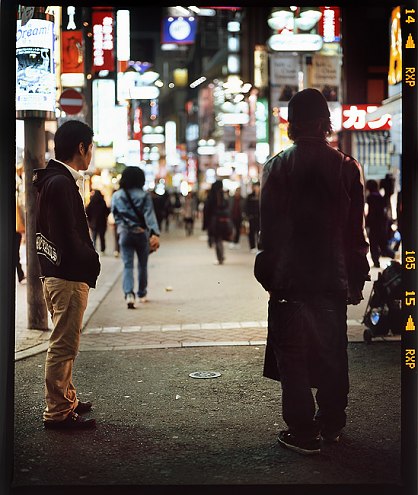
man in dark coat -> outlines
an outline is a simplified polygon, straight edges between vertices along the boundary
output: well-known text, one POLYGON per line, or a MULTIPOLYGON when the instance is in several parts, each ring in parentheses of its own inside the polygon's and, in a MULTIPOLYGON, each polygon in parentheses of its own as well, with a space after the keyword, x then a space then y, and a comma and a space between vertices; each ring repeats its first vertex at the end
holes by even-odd
POLYGON ((283 446, 304 454, 320 453, 321 441, 338 441, 345 423, 349 389, 347 346, 347 304, 359 304, 362 299, 362 291, 365 281, 369 279, 368 248, 364 228, 364 189, 361 167, 355 159, 330 146, 325 137, 331 133, 330 113, 325 98, 316 89, 306 89, 293 96, 289 103, 288 112, 289 123, 288 134, 294 144, 266 162, 263 171, 260 205, 260 237, 259 248, 265 251, 255 263, 255 275, 270 295, 268 311, 268 332, 265 361, 264 376, 281 381, 283 418, 289 429, 279 432, 278 442, 283 446), (262 279, 259 270, 263 259, 268 261, 264 269, 266 276, 262 279), (316 405, 311 388, 316 388, 316 405))
POLYGON ((106 249, 105 234, 107 229, 108 217, 110 213, 110 209, 107 205, 101 190, 93 190, 91 196, 90 201, 86 208, 86 214, 88 219, 88 223, 91 233, 93 244, 96 250, 96 246, 97 236, 100 240, 100 249, 102 254, 104 254, 106 249))
POLYGON ((87 305, 89 288, 94 288, 100 271, 99 257, 93 246, 90 236, 84 207, 79 187, 83 177, 79 172, 87 170, 92 156, 92 142, 93 132, 87 124, 76 120, 72 120, 64 123, 57 131, 54 138, 55 146, 55 159, 50 160, 45 168, 34 170, 33 183, 38 192, 36 208, 36 248, 41 270, 44 296, 54 327, 50 337, 45 366, 45 394, 46 406, 43 414, 44 426, 48 428, 71 430, 91 428, 95 427, 95 419, 84 419, 80 414, 87 412, 92 408, 91 402, 82 402, 78 399, 72 379, 73 364, 78 352, 83 316, 87 305))
POLYGON ((258 181, 252 183, 252 188, 251 192, 247 197, 246 201, 245 210, 246 217, 249 223, 249 229, 248 236, 250 251, 255 253, 257 250, 257 238, 260 228, 260 213, 259 208, 260 188, 260 184, 258 181))

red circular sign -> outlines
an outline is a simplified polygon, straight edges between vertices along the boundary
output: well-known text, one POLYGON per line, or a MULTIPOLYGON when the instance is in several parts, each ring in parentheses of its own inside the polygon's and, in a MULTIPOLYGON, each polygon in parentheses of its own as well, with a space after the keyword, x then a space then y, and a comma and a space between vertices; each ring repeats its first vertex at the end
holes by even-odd
POLYGON ((78 114, 81 110, 83 106, 84 102, 84 98, 82 94, 74 89, 67 89, 62 92, 59 101, 62 110, 71 115, 78 114))

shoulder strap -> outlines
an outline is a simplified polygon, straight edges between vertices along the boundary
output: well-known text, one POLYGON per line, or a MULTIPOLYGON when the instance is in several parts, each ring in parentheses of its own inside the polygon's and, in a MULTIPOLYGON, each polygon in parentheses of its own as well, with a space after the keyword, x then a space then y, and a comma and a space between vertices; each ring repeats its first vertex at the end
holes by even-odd
POLYGON ((136 207, 129 193, 128 194, 128 190, 124 189, 124 191, 130 203, 130 204, 138 218, 141 226, 142 227, 146 228, 146 224, 144 216, 136 207))

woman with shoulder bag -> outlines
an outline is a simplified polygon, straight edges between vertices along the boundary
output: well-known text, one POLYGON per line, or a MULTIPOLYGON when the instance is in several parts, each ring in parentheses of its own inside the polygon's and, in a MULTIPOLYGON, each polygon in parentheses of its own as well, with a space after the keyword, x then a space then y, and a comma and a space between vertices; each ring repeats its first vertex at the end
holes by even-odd
POLYGON ((151 197, 148 192, 144 191, 145 175, 142 169, 138 167, 132 166, 124 169, 120 182, 120 188, 112 195, 111 210, 116 224, 122 260, 124 264, 123 279, 122 285, 128 309, 133 309, 135 305, 134 276, 133 272, 134 266, 134 257, 136 252, 138 264, 138 286, 137 295, 141 303, 148 302, 147 295, 148 271, 147 267, 149 253, 158 249, 160 233, 151 197))

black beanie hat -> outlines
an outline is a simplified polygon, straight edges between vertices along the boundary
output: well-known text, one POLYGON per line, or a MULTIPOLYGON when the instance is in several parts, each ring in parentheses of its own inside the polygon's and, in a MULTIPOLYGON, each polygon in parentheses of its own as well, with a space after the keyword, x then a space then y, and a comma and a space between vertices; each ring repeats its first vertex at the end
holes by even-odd
POLYGON ((296 93, 290 100, 288 106, 288 122, 297 121, 311 121, 320 118, 329 118, 330 114, 327 102, 321 92, 316 89, 308 88, 296 93))

